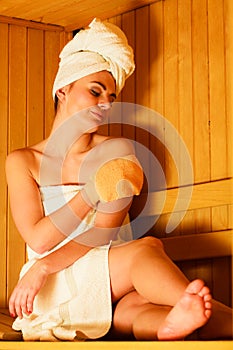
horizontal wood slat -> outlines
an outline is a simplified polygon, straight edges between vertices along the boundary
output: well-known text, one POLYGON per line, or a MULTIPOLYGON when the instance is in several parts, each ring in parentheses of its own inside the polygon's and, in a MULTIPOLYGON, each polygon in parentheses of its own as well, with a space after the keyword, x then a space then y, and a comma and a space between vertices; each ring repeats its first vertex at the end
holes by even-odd
MULTIPOLYGON (((57 25, 47 24, 31 21, 23 19, 16 18, 5 16, 4 16, 0 14, 0 22, 13 25, 12 24, 25 27, 37 29, 41 30, 56 31, 60 32, 64 31, 64 28, 61 26, 57 25)), ((0 8, 0 12, 1 14, 1 10, 0 8)))
MULTIPOLYGON (((15 341, 17 341, 22 340, 22 336, 21 332, 17 332, 13 330, 11 326, 12 326, 13 319, 10 317, 8 309, 0 309, 0 340, 15 341)), ((3 343, 0 343, 0 347, 1 349, 1 344, 3 343)))
MULTIPOLYGON (((225 179, 227 180, 215 181, 202 184, 197 184, 193 186, 192 191, 190 203, 188 207, 188 210, 226 205, 233 203, 233 179, 225 179)), ((161 207, 162 209, 162 213, 171 213, 174 209, 175 202, 178 196, 179 188, 173 189, 168 189, 164 191, 152 192, 149 198, 149 204, 146 210, 143 214, 143 216, 153 216, 161 214, 161 207)), ((141 204, 146 202, 147 198, 147 194, 143 194, 139 197, 135 199, 133 209, 135 214, 141 210, 141 204)), ((184 192, 184 196, 180 198, 180 210, 181 212, 188 201, 187 192, 189 196, 190 191, 184 192)))
POLYGON ((73 349, 86 350, 110 350, 108 349, 117 350, 155 350, 171 350, 196 350, 198 347, 198 350, 232 350, 232 341, 216 341, 218 342, 210 341, 198 341, 198 343, 194 341, 175 341, 169 342, 165 341, 161 342, 145 342, 141 341, 133 342, 105 342, 99 341, 97 342, 84 342, 80 343, 74 342, 56 342, 52 343, 44 342, 43 343, 37 342, 32 343, 30 342, 1 342, 1 350, 51 350, 49 349, 58 350, 69 350, 73 349))
POLYGON ((215 257, 228 256, 232 255, 233 249, 233 230, 226 230, 228 231, 209 232, 211 233, 197 234, 180 236, 164 238, 161 239, 164 245, 165 250, 170 257, 175 261, 179 261, 197 259, 204 259, 211 258, 215 257))

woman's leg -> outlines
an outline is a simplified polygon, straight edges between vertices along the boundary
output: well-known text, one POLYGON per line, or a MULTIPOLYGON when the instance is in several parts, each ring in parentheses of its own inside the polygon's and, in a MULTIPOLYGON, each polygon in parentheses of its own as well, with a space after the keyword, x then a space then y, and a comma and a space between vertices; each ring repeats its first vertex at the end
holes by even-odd
POLYGON ((210 314, 210 310, 206 309, 208 302, 205 302, 205 298, 209 298, 209 291, 208 289, 201 280, 196 280, 188 285, 188 286, 180 299, 174 307, 169 306, 157 305, 152 304, 142 297, 135 291, 128 294, 119 301, 115 309, 113 320, 113 331, 120 336, 128 336, 132 333, 137 340, 171 340, 182 339, 204 324, 208 319, 210 314))
MULTIPOLYGON (((152 237, 148 237, 139 240, 130 242, 123 245, 111 248, 109 255, 109 265, 110 271, 113 303, 124 297, 129 293, 135 291, 149 304, 153 304, 153 308, 160 306, 164 306, 162 313, 165 314, 170 306, 171 311, 167 313, 163 325, 161 322, 160 333, 160 339, 164 337, 163 333, 168 323, 175 322, 177 325, 177 320, 182 316, 178 313, 185 308, 180 308, 180 302, 188 292, 188 298, 191 302, 189 306, 196 303, 196 297, 199 293, 199 287, 195 287, 193 292, 189 286, 189 282, 179 269, 173 263, 164 252, 160 241, 152 237)), ((209 336, 218 336, 219 321, 225 312, 227 311, 217 307, 211 320, 209 330, 210 328, 209 336)), ((209 306, 210 293, 205 290, 204 293, 205 299, 201 300, 202 307, 202 311, 197 314, 205 313, 209 306)), ((147 317, 151 320, 153 319, 147 315, 151 315, 151 310, 139 316, 147 317)), ((225 336, 230 336, 228 326, 225 336)), ((132 308, 125 307, 129 309, 129 314, 133 313, 132 308)), ((190 331, 195 328, 191 322, 190 327, 190 331)), ((160 317, 157 313, 153 322, 160 317)), ((203 324, 208 320, 201 317, 203 324)), ((201 326, 199 319, 196 328, 201 326)), ((139 325, 140 321, 140 318, 136 320, 139 325)), ((208 324, 203 329, 208 329, 208 324)), ((117 310, 121 313, 121 307, 117 310)), ((228 313, 229 316, 229 308, 226 308, 228 313)), ((137 312, 137 306, 133 306, 136 310, 137 312)), ((155 323, 155 329, 158 328, 155 323)), ((153 312, 154 315, 158 312, 153 312)))
POLYGON ((153 237, 147 237, 137 240, 111 248, 109 254, 109 266, 111 279, 112 297, 114 302, 118 300, 129 292, 135 290, 142 296, 150 302, 156 304, 174 306, 181 296, 186 288, 189 282, 187 279, 174 263, 168 258, 164 251, 161 241, 153 237))

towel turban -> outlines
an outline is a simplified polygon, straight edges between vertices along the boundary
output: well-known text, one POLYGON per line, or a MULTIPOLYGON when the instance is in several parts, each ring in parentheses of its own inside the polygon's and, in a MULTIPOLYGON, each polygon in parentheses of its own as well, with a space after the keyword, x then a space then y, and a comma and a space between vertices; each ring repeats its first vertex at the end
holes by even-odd
POLYGON ((54 98, 57 90, 85 76, 105 70, 110 71, 115 80, 116 84, 116 94, 118 95, 125 83, 125 81, 133 72, 135 67, 134 62, 133 50, 129 45, 126 37, 119 27, 107 22, 102 22, 95 18, 89 25, 87 29, 80 30, 74 37, 63 49, 60 54, 60 59, 59 68, 54 82, 53 91, 53 98, 54 98))

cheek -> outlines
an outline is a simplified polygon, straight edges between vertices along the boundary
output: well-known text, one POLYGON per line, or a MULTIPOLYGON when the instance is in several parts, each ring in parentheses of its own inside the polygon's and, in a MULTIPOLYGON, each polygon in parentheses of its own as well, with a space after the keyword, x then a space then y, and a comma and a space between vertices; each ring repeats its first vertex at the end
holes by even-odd
POLYGON ((97 104, 98 103, 96 98, 88 93, 79 93, 72 97, 72 103, 71 103, 74 109, 76 109, 76 111, 90 107, 97 104))

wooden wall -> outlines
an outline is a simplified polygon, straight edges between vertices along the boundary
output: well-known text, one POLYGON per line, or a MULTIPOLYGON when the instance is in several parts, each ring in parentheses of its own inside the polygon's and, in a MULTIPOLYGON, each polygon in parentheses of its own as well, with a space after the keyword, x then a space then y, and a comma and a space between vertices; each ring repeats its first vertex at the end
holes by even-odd
POLYGON ((51 93, 51 88, 57 67, 59 51, 64 44, 66 36, 59 27, 38 25, 33 23, 4 18, 0 18, 0 118, 1 122, 0 133, 0 159, 1 165, 0 180, 1 184, 0 199, 0 254, 1 258, 0 271, 0 306, 6 305, 7 299, 17 280, 19 270, 25 260, 25 246, 14 225, 10 213, 4 169, 5 158, 8 152, 38 142, 49 133, 54 115, 51 93))
MULTIPOLYGON (((233 190, 231 180, 228 187, 230 198, 225 204, 218 204, 218 192, 225 179, 232 178, 232 98, 233 93, 232 84, 233 78, 232 23, 233 8, 231 0, 165 0, 116 17, 110 20, 122 27, 135 51, 135 56, 137 68, 135 73, 128 81, 120 97, 120 101, 126 101, 149 107, 165 116, 176 128, 187 146, 192 160, 195 184, 202 184, 207 192, 210 183, 216 187, 216 204, 204 205, 198 209, 188 210, 180 225, 169 236, 164 232, 170 213, 162 215, 150 232, 159 237, 177 236, 218 231, 227 231, 232 229, 233 190)), ((203 259, 178 263, 191 280, 198 276, 204 279, 211 288, 215 297, 231 305, 232 300, 232 272, 231 257, 221 257, 213 259, 203 259)), ((177 184, 177 170, 165 148, 149 134, 142 130, 129 130, 128 126, 122 128, 118 125, 110 125, 109 132, 115 135, 128 135, 152 150, 162 167, 166 176, 168 188, 175 188, 177 184)))
MULTIPOLYGON (((196 184, 222 181, 232 177, 232 146, 231 142, 232 128, 232 87, 233 69, 232 30, 233 7, 231 0, 163 0, 110 19, 124 30, 135 51, 137 67, 135 74, 128 80, 119 100, 147 106, 157 111, 167 118, 176 128, 186 143, 192 159, 196 184)), ((0 194, 0 253, 2 261, 0 268, 0 306, 6 306, 8 297, 17 279, 19 270, 25 259, 25 247, 12 221, 10 213, 4 171, 4 164, 7 153, 14 149, 37 142, 49 133, 54 113, 51 96, 51 87, 57 67, 59 51, 69 37, 61 28, 47 25, 39 25, 0 17, 0 159, 2 170, 0 174, 2 188, 0 194)), ((219 231, 226 231, 232 229, 232 200, 228 204, 211 206, 196 210, 189 210, 182 222, 172 235, 181 235, 219 231)), ((197 275, 204 278, 214 290, 214 295, 230 305, 231 295, 231 264, 229 256, 221 258, 182 262, 181 266, 191 279, 197 275)), ((111 124, 106 131, 114 135, 131 136, 153 151, 163 167, 169 188, 177 187, 177 177, 176 170, 166 150, 145 131, 111 124)), ((164 229, 168 214, 164 214, 150 232, 159 237, 165 237, 164 229)))

